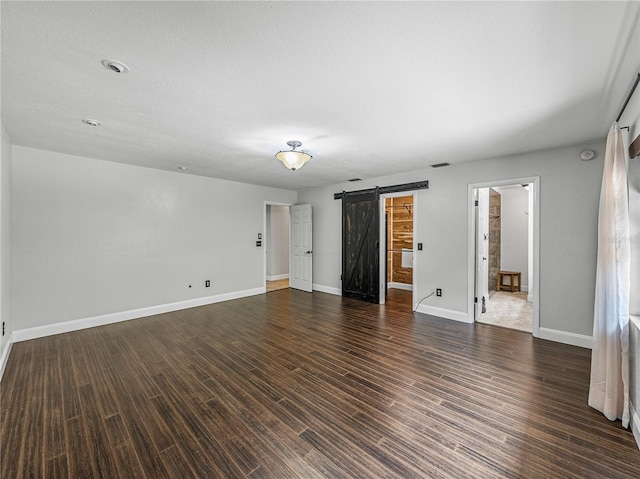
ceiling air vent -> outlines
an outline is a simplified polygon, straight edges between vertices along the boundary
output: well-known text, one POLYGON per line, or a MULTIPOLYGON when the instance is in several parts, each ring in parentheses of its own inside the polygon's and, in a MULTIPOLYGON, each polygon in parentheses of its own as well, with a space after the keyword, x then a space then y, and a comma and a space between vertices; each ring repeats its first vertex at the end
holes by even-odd
POLYGON ((116 73, 126 73, 130 70, 129 69, 126 65, 118 61, 106 59, 101 62, 105 68, 106 68, 116 73))
POLYGON ((450 166, 450 164, 446 162, 442 162, 444 163, 440 163, 431 165, 432 168, 439 168, 443 167, 450 166))

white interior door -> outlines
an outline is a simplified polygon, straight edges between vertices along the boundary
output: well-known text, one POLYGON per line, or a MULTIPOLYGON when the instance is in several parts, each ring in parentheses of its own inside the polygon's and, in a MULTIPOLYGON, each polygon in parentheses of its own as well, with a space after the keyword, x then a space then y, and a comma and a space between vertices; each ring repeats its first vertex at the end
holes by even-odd
POLYGON ((476 251, 475 298, 477 298, 475 305, 475 320, 477 321, 482 313, 483 301, 488 301, 488 221, 488 210, 489 192, 488 188, 475 189, 475 197, 476 205, 475 209, 476 219, 476 251))
POLYGON ((291 240, 290 283, 290 287, 312 293, 312 211, 310 203, 309 204, 295 205, 291 207, 291 240))

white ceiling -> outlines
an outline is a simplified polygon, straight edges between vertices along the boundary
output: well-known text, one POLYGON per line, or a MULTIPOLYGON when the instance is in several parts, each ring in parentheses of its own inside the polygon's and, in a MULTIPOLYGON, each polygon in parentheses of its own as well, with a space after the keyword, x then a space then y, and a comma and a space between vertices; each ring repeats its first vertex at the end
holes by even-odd
POLYGON ((255 2, 11 2, 2 0, 2 121, 13 144, 174 171, 180 164, 188 167, 187 173, 292 189, 338 183, 354 177, 365 178, 418 169, 440 162, 459 163, 602 139, 619 111, 640 66, 639 2, 255 2), (299 140, 315 158, 299 171, 289 172, 273 156, 289 140, 299 140), (116 59, 131 67, 128 74, 115 74, 102 67, 102 59, 116 59), (101 121, 100 128, 82 124, 85 117, 101 121))

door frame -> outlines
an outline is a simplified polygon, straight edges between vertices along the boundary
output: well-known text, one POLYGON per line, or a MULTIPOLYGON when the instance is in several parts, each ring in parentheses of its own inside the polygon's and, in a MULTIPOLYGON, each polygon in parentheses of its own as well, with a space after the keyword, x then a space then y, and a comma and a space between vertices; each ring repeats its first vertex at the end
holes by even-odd
MULTIPOLYGON (((263 262, 262 273, 262 287, 264 288, 264 292, 266 292, 266 277, 267 267, 266 269, 267 256, 268 242, 272 238, 268 238, 267 231, 266 220, 267 214, 266 214, 268 206, 286 206, 290 208, 295 203, 287 203, 268 201, 264 201, 263 210, 262 243, 263 251, 262 258, 263 262)), ((289 230, 288 235, 290 239, 291 233, 291 223, 289 223, 289 230)), ((291 250, 292 246, 290 241, 288 255, 291 256, 291 250)), ((289 270, 291 269, 291 265, 289 265, 289 270)))
POLYGON ((475 228, 475 263, 474 290, 474 298, 479 299, 476 304, 474 300, 474 321, 477 321, 488 298, 488 287, 489 265, 488 242, 489 204, 489 188, 476 188, 473 190, 474 198, 474 206, 476 207, 474 224, 475 228), (478 251, 478 247, 482 241, 483 248, 483 255, 478 251), (482 198, 481 191, 487 191, 486 198, 482 198), (482 272, 482 278, 478 277, 480 272, 482 272), (482 256, 482 261, 487 263, 479 263, 482 256), (481 232, 486 236, 481 238, 481 232), (482 228, 480 228, 481 224, 482 219, 482 228))
POLYGON ((416 248, 418 208, 417 205, 417 190, 408 191, 393 193, 380 194, 379 199, 379 213, 380 217, 379 224, 379 253, 380 257, 379 264, 380 271, 379 275, 380 279, 379 290, 379 304, 385 304, 386 298, 386 248, 385 219, 385 207, 387 198, 404 197, 412 196, 413 200, 413 243, 412 247, 413 251, 412 298, 412 310, 416 309, 415 293, 418 287, 417 280, 417 273, 416 248))
POLYGON ((467 294, 468 298, 467 309, 467 319, 470 324, 475 322, 474 298, 475 294, 475 269, 476 231, 475 223, 476 211, 474 204, 475 189, 482 188, 527 183, 532 185, 533 221, 533 231, 529 233, 532 238, 533 274, 533 284, 528 285, 531 296, 533 309, 532 333, 533 337, 539 337, 540 319, 539 315, 540 295, 540 264, 539 260, 540 252, 540 176, 532 176, 530 177, 516 178, 501 180, 497 180, 468 184, 468 241, 468 281, 467 294))

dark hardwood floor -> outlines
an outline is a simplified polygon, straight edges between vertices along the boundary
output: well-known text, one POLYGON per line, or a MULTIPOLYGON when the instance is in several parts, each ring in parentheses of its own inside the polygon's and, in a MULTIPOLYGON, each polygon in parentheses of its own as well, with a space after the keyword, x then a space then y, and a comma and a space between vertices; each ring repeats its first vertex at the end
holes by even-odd
POLYGON ((347 478, 640 478, 640 453, 631 433, 587 406, 590 350, 534 339, 530 334, 483 324, 470 325, 412 313, 403 304, 401 291, 384 307, 325 294, 287 290, 15 344, 1 384, 1 470, 3 478, 347 478))

